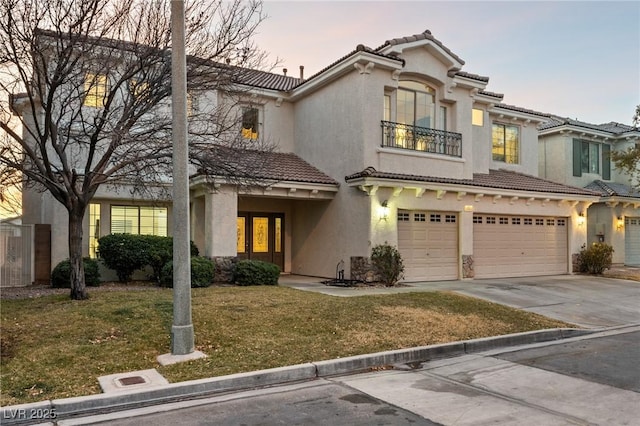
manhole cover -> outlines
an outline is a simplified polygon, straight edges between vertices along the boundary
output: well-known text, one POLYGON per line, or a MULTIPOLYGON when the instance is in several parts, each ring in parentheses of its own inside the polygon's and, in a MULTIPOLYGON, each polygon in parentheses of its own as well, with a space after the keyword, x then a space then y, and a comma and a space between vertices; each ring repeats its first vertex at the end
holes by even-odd
POLYGON ((126 377, 118 379, 118 380, 123 386, 127 386, 146 383, 146 381, 143 377, 139 376, 133 376, 129 377, 126 377))

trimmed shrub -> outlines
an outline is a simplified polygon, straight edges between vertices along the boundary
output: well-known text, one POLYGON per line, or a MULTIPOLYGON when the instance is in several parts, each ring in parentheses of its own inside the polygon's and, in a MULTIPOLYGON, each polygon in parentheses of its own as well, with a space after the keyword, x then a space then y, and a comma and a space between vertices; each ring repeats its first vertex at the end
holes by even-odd
POLYGON ((380 281, 387 286, 393 286, 403 277, 404 267, 402 259, 400 254, 396 247, 389 245, 387 243, 372 247, 371 262, 374 270, 380 281))
MULTIPOLYGON (((135 236, 147 242, 148 246, 147 256, 148 254, 147 264, 152 268, 153 272, 151 278, 158 283, 161 281, 162 269, 168 262, 172 260, 173 252, 173 238, 171 237, 156 236, 150 235, 141 235, 139 236, 135 236)), ((198 256, 199 252, 192 240, 190 246, 191 256, 198 256)))
MULTIPOLYGON (((208 287, 213 283, 215 266, 212 261, 204 257, 191 257, 191 288, 202 287, 208 287)), ((173 261, 168 261, 161 270, 160 279, 160 284, 165 287, 173 288, 173 261)))
POLYGON ((237 263, 235 267, 233 281, 237 284, 242 286, 263 285, 277 285, 280 274, 280 270, 278 266, 274 264, 266 262, 253 260, 242 260, 237 263))
POLYGON ((100 256, 108 268, 115 270, 120 282, 128 282, 131 278, 133 272, 149 264, 149 259, 150 243, 139 235, 125 234, 111 234, 102 237, 98 240, 100 256))
POLYGON ((605 243, 599 243, 594 243, 587 248, 584 244, 578 256, 578 264, 580 272, 599 275, 603 273, 605 269, 610 269, 612 262, 612 255, 614 251, 613 247, 605 243))
MULTIPOLYGON (((162 269, 172 258, 173 252, 173 237, 167 237, 148 235, 120 234, 111 234, 98 239, 100 255, 107 267, 116 271, 118 278, 121 282, 129 281, 134 271, 141 269, 148 265, 153 269, 152 277, 156 282, 160 282, 162 269)), ((197 256, 199 251, 191 240, 191 256, 197 256)))
MULTIPOLYGON (((66 259, 57 264, 53 270, 51 276, 51 283, 53 288, 70 288, 70 260, 66 259)), ((97 287, 101 283, 98 262, 92 258, 85 257, 83 260, 85 283, 88 286, 97 287)))

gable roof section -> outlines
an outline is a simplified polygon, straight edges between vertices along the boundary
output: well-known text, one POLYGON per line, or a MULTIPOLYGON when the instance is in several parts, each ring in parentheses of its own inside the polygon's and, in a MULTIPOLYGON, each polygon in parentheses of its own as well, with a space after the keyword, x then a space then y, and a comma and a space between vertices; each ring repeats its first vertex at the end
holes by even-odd
POLYGON ((609 182, 605 182, 601 180, 596 180, 589 184, 585 188, 598 192, 601 196, 606 197, 617 197, 640 198, 640 191, 637 190, 627 185, 619 183, 609 182))
POLYGON ((387 41, 383 44, 374 50, 379 52, 390 46, 394 46, 402 44, 410 43, 422 40, 427 40, 431 41, 452 57, 461 64, 465 63, 462 59, 455 54, 440 41, 433 36, 430 30, 426 30, 422 33, 410 36, 395 38, 387 41))
POLYGON ((380 172, 371 167, 369 167, 362 171, 345 177, 346 182, 364 178, 375 178, 389 180, 399 180, 412 181, 424 183, 436 183, 478 187, 531 192, 586 196, 598 196, 598 193, 589 189, 575 187, 564 185, 551 181, 533 176, 505 170, 489 170, 489 173, 475 173, 472 179, 457 179, 429 176, 411 175, 394 173, 380 172))

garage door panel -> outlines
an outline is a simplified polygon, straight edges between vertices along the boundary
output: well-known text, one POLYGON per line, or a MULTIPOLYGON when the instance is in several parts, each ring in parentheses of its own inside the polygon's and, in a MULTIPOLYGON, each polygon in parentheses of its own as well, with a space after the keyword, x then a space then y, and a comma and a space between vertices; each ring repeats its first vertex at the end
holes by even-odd
POLYGON ((453 213, 417 211, 399 211, 398 220, 398 248, 402 256, 405 267, 405 281, 428 281, 458 279, 458 231, 457 216, 453 213))
POLYGON ((566 219, 558 218, 523 216, 474 215, 474 266, 476 278, 492 278, 559 274, 567 273, 568 252, 566 219))
POLYGON ((625 264, 632 266, 640 266, 640 217, 625 217, 625 264))

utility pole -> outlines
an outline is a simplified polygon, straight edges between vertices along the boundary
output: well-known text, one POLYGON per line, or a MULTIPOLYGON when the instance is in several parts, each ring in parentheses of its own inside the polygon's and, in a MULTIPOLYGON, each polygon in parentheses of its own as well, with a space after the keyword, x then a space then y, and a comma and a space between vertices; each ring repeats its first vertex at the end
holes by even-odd
POLYGON ((187 129, 185 28, 184 0, 171 0, 171 7, 172 113, 173 169, 173 323, 171 331, 171 354, 158 356, 158 361, 163 365, 204 357, 203 353, 195 351, 191 304, 190 232, 189 215, 188 138, 187 129))

